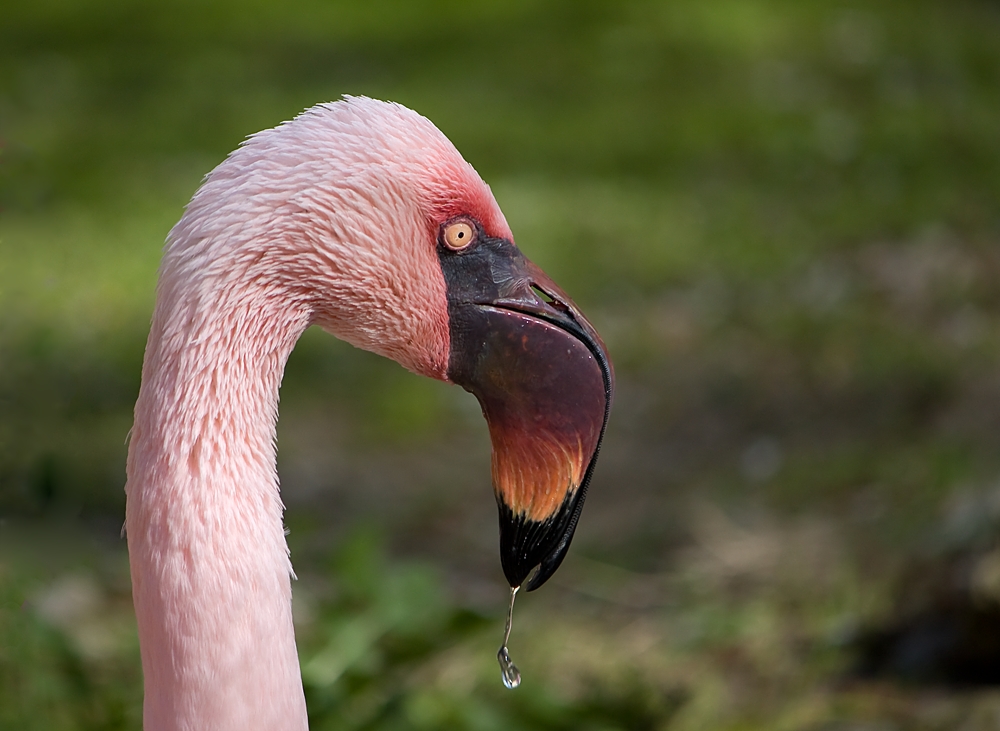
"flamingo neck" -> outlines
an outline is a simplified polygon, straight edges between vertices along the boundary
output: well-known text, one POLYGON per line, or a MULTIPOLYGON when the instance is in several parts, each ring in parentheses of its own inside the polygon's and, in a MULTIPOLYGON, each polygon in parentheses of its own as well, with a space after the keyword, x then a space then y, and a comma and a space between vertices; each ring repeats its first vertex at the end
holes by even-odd
POLYGON ((291 567, 283 526, 275 458, 275 433, 279 387, 287 356, 311 318, 308 310, 270 294, 252 280, 213 282, 206 277, 181 283, 169 260, 165 260, 145 361, 129 451, 126 524, 145 685, 144 728, 148 731, 200 730, 307 729, 307 721, 291 614, 291 567))

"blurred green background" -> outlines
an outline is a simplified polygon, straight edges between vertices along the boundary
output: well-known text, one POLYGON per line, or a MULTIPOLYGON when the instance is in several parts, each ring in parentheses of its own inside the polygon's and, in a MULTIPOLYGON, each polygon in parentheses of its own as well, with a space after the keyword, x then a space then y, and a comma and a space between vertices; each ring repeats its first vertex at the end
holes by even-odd
POLYGON ((247 135, 346 93, 393 99, 433 119, 492 186, 522 249, 571 293, 605 337, 616 365, 620 389, 602 457, 571 555, 546 588, 519 601, 510 648, 526 679, 517 692, 503 690, 495 661, 506 595, 499 567, 486 429, 473 398, 310 330, 291 358, 282 392, 279 462, 297 581, 296 620, 312 724, 317 729, 984 729, 1000 724, 1000 567, 1000 149, 1000 3, 986 0, 451 1, 5 0, 0 15, 0 729, 138 729, 142 684, 122 538, 124 458, 162 241, 203 176, 247 135))

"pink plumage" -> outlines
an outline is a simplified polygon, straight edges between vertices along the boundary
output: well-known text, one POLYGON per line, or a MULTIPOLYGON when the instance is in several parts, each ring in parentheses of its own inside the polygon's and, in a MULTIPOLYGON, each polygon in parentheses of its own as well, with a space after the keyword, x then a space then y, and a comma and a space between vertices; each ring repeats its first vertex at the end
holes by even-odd
POLYGON ((252 136, 208 176, 167 238, 128 455, 126 526, 145 683, 144 727, 149 731, 301 731, 308 726, 291 615, 291 565, 282 522, 275 447, 278 393, 286 360, 302 332, 314 323, 355 346, 389 357, 416 373, 460 384, 478 397, 494 443, 493 476, 500 517, 501 565, 511 587, 538 588, 557 570, 570 545, 609 416, 614 382, 610 360, 598 334, 569 297, 520 252, 489 188, 433 123, 402 106, 362 98, 350 98, 308 110, 293 121, 252 136))
POLYGON ((432 122, 403 107, 362 97, 314 107, 290 122, 252 136, 209 175, 170 234, 163 259, 129 451, 126 522, 146 689, 145 730, 306 729, 307 723, 291 616, 291 567, 284 534, 275 460, 275 429, 279 386, 287 357, 303 330, 312 323, 359 347, 393 358, 416 373, 446 379, 449 345, 445 285, 434 252, 440 223, 459 213, 474 215, 490 235, 511 239, 510 230, 488 187, 432 122))

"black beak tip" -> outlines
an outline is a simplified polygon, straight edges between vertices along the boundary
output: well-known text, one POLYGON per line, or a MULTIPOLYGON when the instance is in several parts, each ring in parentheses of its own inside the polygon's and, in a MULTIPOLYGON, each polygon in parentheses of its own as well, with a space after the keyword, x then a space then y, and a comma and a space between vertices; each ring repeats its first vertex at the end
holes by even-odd
POLYGON ((530 592, 541 587, 554 574, 561 564, 567 552, 573 534, 570 534, 564 542, 554 551, 544 558, 535 571, 529 574, 525 591, 530 592))
POLYGON ((502 568, 510 586, 519 587, 523 585, 528 592, 538 589, 554 574, 561 564, 571 544, 583 505, 586 491, 586 483, 582 487, 566 497, 558 510, 548 519, 537 521, 515 514, 502 500, 498 500, 500 519, 500 548, 502 568))

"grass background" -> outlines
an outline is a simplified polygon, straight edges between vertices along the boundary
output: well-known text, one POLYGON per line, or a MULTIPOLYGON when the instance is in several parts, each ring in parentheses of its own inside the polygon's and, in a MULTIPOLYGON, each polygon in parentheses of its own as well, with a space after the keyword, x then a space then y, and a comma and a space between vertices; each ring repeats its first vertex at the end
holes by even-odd
POLYGON ((247 135, 347 92, 397 100, 433 119, 493 187, 521 248, 573 295, 603 334, 615 361, 620 387, 607 441, 572 553, 547 589, 520 600, 510 649, 526 679, 515 694, 501 688, 494 658, 506 595, 497 562, 486 431, 473 398, 310 331, 293 354, 282 391, 279 461, 295 565, 297 627, 313 726, 334 729, 976 729, 996 726, 1000 697, 991 689, 852 677, 851 637, 936 600, 932 578, 992 607, 1000 596, 1000 555, 995 551, 1000 469, 1000 5, 989 0, 840 2, 834 0, 369 2, 7 0, 0 16, 0 729, 139 728, 141 687, 122 526, 125 451, 162 240, 203 176, 247 135))

